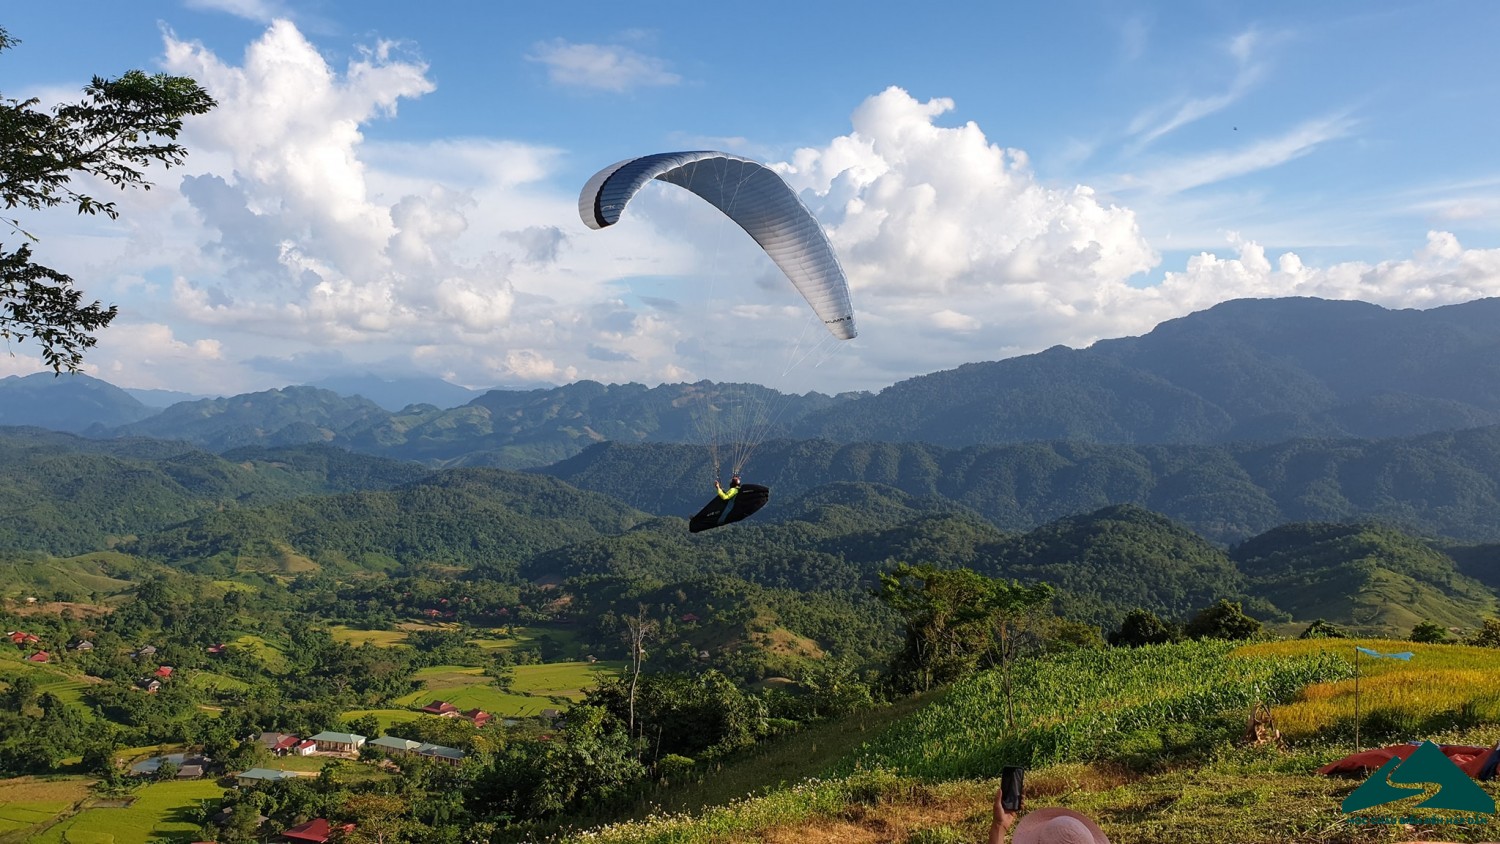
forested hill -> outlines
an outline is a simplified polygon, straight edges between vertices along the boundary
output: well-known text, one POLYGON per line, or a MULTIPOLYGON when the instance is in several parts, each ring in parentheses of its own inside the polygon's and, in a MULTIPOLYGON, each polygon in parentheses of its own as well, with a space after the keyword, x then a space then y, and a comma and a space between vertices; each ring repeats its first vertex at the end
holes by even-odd
MULTIPOLYGON (((434 471, 323 447, 238 451, 221 457, 178 443, 144 440, 94 441, 48 431, 12 431, 0 439, 1 558, 37 560, 114 549, 140 561, 96 576, 156 563, 209 577, 257 582, 319 571, 336 577, 433 565, 456 576, 508 583, 610 582, 627 591, 717 577, 800 595, 869 596, 877 573, 898 562, 968 567, 993 576, 1052 582, 1066 615, 1110 628, 1137 606, 1176 619, 1221 598, 1243 601, 1247 610, 1268 619, 1326 620, 1395 633, 1421 619, 1470 628, 1495 607, 1495 592, 1460 571, 1494 582, 1492 547, 1439 547, 1384 527, 1337 525, 1281 526, 1225 551, 1180 523, 1132 504, 1090 508, 1081 498, 1066 499, 1078 510, 1056 517, 1042 515, 1062 498, 1030 503, 1031 529, 1006 531, 975 512, 987 501, 1073 485, 1108 490, 1111 482, 1079 480, 1113 466, 1153 470, 1145 457, 1071 454, 1078 466, 1043 473, 1044 453, 1060 462, 1064 448, 1007 455, 947 453, 933 446, 787 444, 779 455, 787 469, 770 505, 754 519, 706 534, 689 535, 683 517, 706 499, 705 481, 680 468, 691 506, 661 519, 626 505, 618 495, 657 488, 651 472, 692 458, 671 455, 679 446, 607 446, 585 455, 593 464, 574 468, 602 488, 592 492, 560 479, 483 467, 434 471), (942 486, 948 473, 976 480, 972 494, 948 495, 942 486), (817 483, 837 465, 870 478, 817 483)), ((1174 458, 1177 474, 1157 484, 1178 488, 1183 500, 1216 500, 1211 480, 1191 467, 1215 465, 1211 448, 1174 458)), ((1426 466, 1431 456, 1411 451, 1412 466, 1426 466)))
POLYGON ((1233 301, 1162 324, 1145 336, 1101 341, 1086 349, 1053 348, 1038 354, 966 366, 909 379, 846 407, 809 417, 796 427, 796 435, 839 440, 922 441, 951 446, 1041 440, 1073 440, 1126 443, 1214 443, 1246 440, 1275 441, 1303 437, 1395 437, 1500 423, 1500 300, 1489 299, 1427 310, 1390 310, 1363 302, 1291 298, 1233 301))
MULTIPOLYGON (((1484 428, 1388 440, 1302 440, 1279 443, 1186 446, 1035 443, 950 449, 914 443, 769 442, 758 450, 746 479, 772 487, 772 505, 762 518, 776 518, 775 502, 832 482, 852 481, 882 484, 915 496, 944 500, 974 511, 1004 530, 1027 530, 1056 519, 1115 504, 1133 504, 1163 514, 1220 543, 1232 543, 1287 522, 1381 520, 1415 532, 1473 542, 1500 540, 1500 425, 1484 428)), ((538 470, 583 489, 605 492, 649 513, 684 515, 697 511, 712 493, 712 470, 701 447, 623 444, 596 445, 578 456, 538 470)))
POLYGON ((283 501, 310 494, 387 489, 429 474, 420 466, 322 446, 304 446, 282 449, 247 448, 215 455, 181 442, 140 439, 94 440, 40 429, 0 428, 0 549, 73 554, 110 547, 119 538, 150 532, 214 511, 283 501))

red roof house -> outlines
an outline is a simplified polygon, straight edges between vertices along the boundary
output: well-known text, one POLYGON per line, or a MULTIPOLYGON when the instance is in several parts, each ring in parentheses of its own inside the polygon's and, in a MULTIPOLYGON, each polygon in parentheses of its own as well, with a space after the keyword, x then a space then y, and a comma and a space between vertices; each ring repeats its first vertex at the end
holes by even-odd
POLYGON ((443 701, 435 701, 423 707, 420 711, 442 717, 454 717, 458 715, 459 711, 453 704, 443 701))
POLYGON ((26 661, 38 663, 45 663, 49 661, 50 657, 49 653, 45 651, 40 651, 28 656, 26 661))
POLYGON ((174 669, 169 666, 161 666, 155 671, 153 676, 164 679, 172 676, 174 669))
MULTIPOLYGON (((288 828, 281 833, 282 840, 289 842, 312 842, 312 844, 325 844, 332 836, 334 829, 325 818, 317 818, 305 823, 288 828)), ((354 824, 346 824, 339 828, 342 832, 348 832, 354 828, 354 824)))
POLYGON ((476 708, 471 710, 463 712, 461 716, 472 722, 476 728, 481 728, 493 718, 492 714, 487 713, 480 709, 476 708))

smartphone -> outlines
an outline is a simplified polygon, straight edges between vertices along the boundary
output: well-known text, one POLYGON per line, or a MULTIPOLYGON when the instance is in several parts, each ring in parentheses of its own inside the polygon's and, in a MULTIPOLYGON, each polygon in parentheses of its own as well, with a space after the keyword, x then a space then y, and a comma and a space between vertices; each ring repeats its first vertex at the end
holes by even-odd
POLYGON ((1002 805, 1007 812, 1016 812, 1020 810, 1023 802, 1023 789, 1025 768, 1017 766, 1007 766, 1003 768, 1001 777, 1002 805))

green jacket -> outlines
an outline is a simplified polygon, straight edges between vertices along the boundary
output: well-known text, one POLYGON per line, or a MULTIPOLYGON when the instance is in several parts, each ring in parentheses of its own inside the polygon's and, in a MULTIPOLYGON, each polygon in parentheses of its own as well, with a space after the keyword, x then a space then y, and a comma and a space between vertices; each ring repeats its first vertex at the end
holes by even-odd
POLYGON ((734 486, 726 490, 716 487, 717 494, 719 498, 727 500, 732 498, 738 494, 739 490, 739 486, 734 486))

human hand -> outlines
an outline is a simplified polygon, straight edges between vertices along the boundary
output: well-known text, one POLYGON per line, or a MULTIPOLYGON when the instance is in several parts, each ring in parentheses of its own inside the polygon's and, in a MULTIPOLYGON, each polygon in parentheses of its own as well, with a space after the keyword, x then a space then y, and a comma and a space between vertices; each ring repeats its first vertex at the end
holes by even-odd
POLYGON ((1008 832, 1018 819, 1016 815, 1007 811, 1003 805, 1003 787, 996 791, 993 807, 993 820, 990 837, 991 844, 1001 844, 1008 832))

